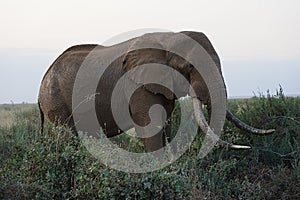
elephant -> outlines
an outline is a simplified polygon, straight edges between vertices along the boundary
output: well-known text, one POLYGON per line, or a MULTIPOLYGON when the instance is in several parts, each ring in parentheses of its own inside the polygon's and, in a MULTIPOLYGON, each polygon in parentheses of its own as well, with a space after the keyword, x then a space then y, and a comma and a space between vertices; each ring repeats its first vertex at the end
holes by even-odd
MULTIPOLYGON (((154 135, 150 137, 143 137, 142 141, 146 150, 152 152, 162 148, 170 137, 171 125, 167 122, 170 117, 175 106, 175 100, 181 97, 188 95, 192 96, 196 120, 199 126, 206 135, 209 127, 211 114, 211 102, 209 88, 201 74, 190 62, 178 55, 165 49, 159 48, 162 44, 172 46, 179 46, 186 41, 175 40, 179 34, 187 36, 201 45, 210 56, 217 68, 222 79, 222 83, 225 89, 225 85, 222 74, 220 58, 206 35, 202 32, 188 31, 183 31, 175 33, 171 32, 165 33, 163 32, 149 33, 112 46, 104 46, 93 44, 76 45, 69 48, 58 57, 46 72, 42 80, 38 97, 38 105, 40 110, 41 122, 41 132, 43 132, 45 118, 49 121, 55 123, 61 122, 66 124, 76 132, 76 122, 73 117, 72 94, 77 74, 85 60, 93 50, 97 49, 98 55, 100 55, 94 63, 98 62, 100 67, 101 60, 122 48, 125 52, 121 56, 117 57, 103 73, 97 85, 95 95, 95 108, 98 121, 101 127, 105 127, 105 136, 112 137, 120 134, 126 129, 135 128, 138 135, 143 135, 148 134, 140 127, 145 127, 151 122, 151 118, 148 113, 152 106, 157 104, 163 106, 165 110, 164 112, 158 112, 157 117, 166 121, 164 128, 154 135), (122 131, 118 126, 113 116, 111 105, 111 99, 114 88, 121 77, 139 66, 150 63, 157 63, 162 65, 166 65, 180 73, 188 82, 195 92, 192 94, 188 86, 179 91, 179 95, 174 95, 172 91, 166 87, 155 84, 148 84, 142 85, 135 90, 129 100, 127 98, 128 108, 132 121, 124 119, 122 131), (206 105, 209 116, 207 121, 203 114, 202 105, 206 105), (151 44, 151 48, 134 48, 140 44, 151 44)), ((240 120, 228 110, 226 110, 226 118, 234 123, 238 128, 255 134, 262 135, 268 134, 274 132, 274 129, 267 130, 257 129, 246 124, 240 120)), ((169 81, 171 86, 181 85, 176 78, 172 77, 169 81)), ((220 140, 220 144, 225 144, 232 148, 238 148, 241 146, 236 145, 220 140)), ((141 71, 139 76, 157 76, 146 71, 141 71)), ((137 80, 132 78, 132 84, 139 84, 137 80)), ((120 96, 126 96, 121 89, 120 96)), ((185 49, 187 56, 191 50, 185 49)))

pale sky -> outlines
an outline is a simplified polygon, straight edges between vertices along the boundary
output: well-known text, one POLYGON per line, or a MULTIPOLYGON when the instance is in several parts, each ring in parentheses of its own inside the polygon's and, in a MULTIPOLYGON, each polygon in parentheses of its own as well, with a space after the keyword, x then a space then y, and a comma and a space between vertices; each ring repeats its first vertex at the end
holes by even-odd
POLYGON ((237 0, 193 0, 180 1, 174 0, 153 0, 149 1, 137 0, 107 0, 103 1, 71 0, 60 1, 56 0, 49 1, 27 0, 0 0, 0 103, 18 102, 36 102, 40 82, 44 73, 58 55, 68 47, 76 44, 93 43, 100 44, 113 36, 129 31, 145 28, 167 29, 173 31, 191 30, 204 32, 210 38, 222 61, 222 69, 227 86, 229 96, 251 96, 255 92, 265 92, 268 88, 273 93, 281 83, 286 94, 300 94, 299 76, 300 72, 300 42, 299 38, 300 32, 300 0, 247 0, 243 1, 237 0))

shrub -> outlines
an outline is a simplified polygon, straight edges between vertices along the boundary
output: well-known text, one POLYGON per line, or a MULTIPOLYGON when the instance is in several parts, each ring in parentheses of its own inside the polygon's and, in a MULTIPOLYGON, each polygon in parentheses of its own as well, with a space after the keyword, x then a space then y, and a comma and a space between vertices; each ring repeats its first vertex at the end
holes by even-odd
MULTIPOLYGON (((216 147, 209 155, 202 159, 197 158, 203 139, 202 135, 198 134, 187 152, 172 164, 158 171, 141 174, 126 173, 114 170, 104 165, 89 153, 79 138, 71 133, 69 129, 61 125, 56 127, 48 123, 43 136, 39 132, 38 108, 19 112, 14 111, 14 119, 11 126, 0 126, 0 199, 299 199, 300 162, 299 151, 299 136, 300 98, 285 97, 281 88, 272 96, 268 91, 266 96, 261 93, 258 97, 242 100, 229 100, 228 106, 232 112, 244 121, 258 128, 275 128, 276 132, 272 135, 264 136, 257 136, 243 133, 230 123, 226 122, 222 139, 236 143, 244 143, 253 147, 253 150, 243 151, 228 150, 216 147)), ((139 152, 143 150, 140 142, 126 135, 121 135, 111 140, 130 151, 139 152)), ((177 105, 172 120, 174 124, 173 133, 176 132, 179 122, 177 117, 182 110, 177 105)))

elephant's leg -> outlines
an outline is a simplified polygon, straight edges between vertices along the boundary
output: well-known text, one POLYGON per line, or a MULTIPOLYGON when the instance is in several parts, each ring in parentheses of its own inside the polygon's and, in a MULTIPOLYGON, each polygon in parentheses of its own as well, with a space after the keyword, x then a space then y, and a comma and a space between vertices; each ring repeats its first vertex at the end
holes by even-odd
POLYGON ((43 111, 47 120, 54 123, 54 126, 62 125, 66 126, 71 129, 74 134, 77 134, 77 132, 73 118, 71 112, 68 110, 66 105, 62 103, 58 104, 55 105, 55 106, 48 108, 44 110, 43 111))
MULTIPOLYGON (((164 140, 163 131, 159 131, 158 133, 151 137, 143 138, 142 137, 142 141, 146 150, 146 151, 150 152, 155 151, 161 149, 164 145, 164 140)), ((138 134, 146 134, 144 130, 140 130, 139 128, 136 128, 136 131, 140 133, 138 134)))
POLYGON ((142 141, 144 145, 146 150, 150 151, 154 151, 159 149, 163 147, 165 139, 164 134, 164 127, 167 117, 168 109, 160 107, 155 104, 162 106, 166 105, 166 100, 163 95, 156 95, 148 91, 143 88, 139 88, 130 99, 130 110, 133 121, 136 123, 135 129, 138 136, 142 137, 142 141), (156 133, 155 135, 149 136, 152 133, 156 133), (149 124, 151 123, 151 129, 149 124), (150 110, 151 106, 153 108, 150 110), (143 128, 147 126, 148 128, 143 128), (167 114, 166 112, 167 109, 167 114), (151 114, 151 119, 150 117, 151 114))

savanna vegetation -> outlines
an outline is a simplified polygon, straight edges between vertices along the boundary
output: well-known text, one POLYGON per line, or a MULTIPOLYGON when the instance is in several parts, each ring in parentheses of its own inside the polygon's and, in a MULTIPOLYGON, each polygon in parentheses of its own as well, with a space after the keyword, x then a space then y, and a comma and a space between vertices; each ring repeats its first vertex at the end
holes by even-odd
MULTIPOLYGON (((62 126, 55 127, 51 124, 47 124, 44 135, 39 134, 39 113, 36 105, 0 105, 0 199, 300 199, 300 97, 285 97, 281 88, 273 96, 268 92, 249 99, 243 99, 229 100, 228 106, 239 118, 255 127, 264 128, 276 128, 276 133, 266 136, 257 136, 243 133, 229 122, 225 123, 222 139, 238 144, 250 145, 253 149, 242 151, 232 150, 216 147, 209 155, 202 159, 197 158, 203 136, 198 134, 188 151, 172 164, 157 171, 141 174, 133 174, 116 171, 105 166, 88 152, 82 142, 67 129, 62 126)), ((140 151, 142 144, 128 136, 124 135, 112 140, 122 140, 121 145, 128 149, 140 151)), ((173 114, 174 131, 178 123, 179 107, 173 114)))

